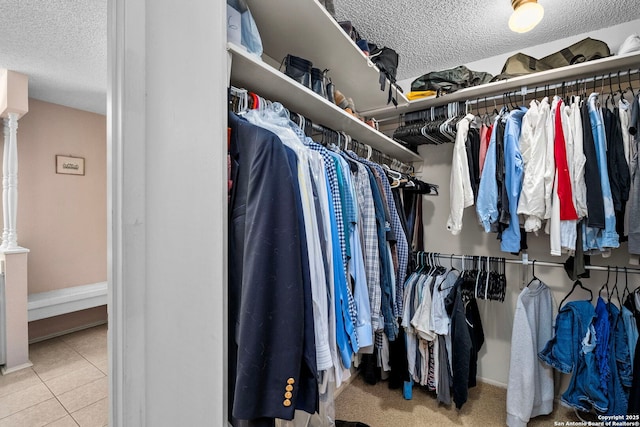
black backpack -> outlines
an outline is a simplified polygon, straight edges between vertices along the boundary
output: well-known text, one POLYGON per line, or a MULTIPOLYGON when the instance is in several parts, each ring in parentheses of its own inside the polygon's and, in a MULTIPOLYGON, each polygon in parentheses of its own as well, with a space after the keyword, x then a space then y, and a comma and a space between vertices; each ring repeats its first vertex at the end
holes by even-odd
POLYGON ((376 44, 368 43, 370 53, 369 57, 373 63, 377 66, 380 71, 380 77, 379 81, 381 86, 381 90, 384 92, 387 78, 390 82, 388 103, 392 102, 397 107, 397 102, 392 92, 392 87, 395 86, 396 90, 403 90, 396 85, 397 68, 399 61, 399 56, 396 51, 388 47, 378 48, 376 44))

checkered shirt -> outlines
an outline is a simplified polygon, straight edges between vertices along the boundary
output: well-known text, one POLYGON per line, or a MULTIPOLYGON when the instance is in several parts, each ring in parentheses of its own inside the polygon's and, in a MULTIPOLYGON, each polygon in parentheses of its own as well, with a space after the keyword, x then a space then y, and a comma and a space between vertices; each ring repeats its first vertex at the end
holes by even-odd
POLYGON ((403 309, 403 297, 404 283, 406 276, 406 270, 408 262, 408 246, 407 239, 405 235, 398 215, 390 185, 383 168, 379 165, 364 159, 358 158, 354 153, 350 153, 353 157, 358 159, 363 163, 371 167, 380 175, 391 218, 392 228, 396 241, 398 255, 399 267, 396 273, 396 298, 394 304, 394 315, 397 317, 402 317, 403 309))

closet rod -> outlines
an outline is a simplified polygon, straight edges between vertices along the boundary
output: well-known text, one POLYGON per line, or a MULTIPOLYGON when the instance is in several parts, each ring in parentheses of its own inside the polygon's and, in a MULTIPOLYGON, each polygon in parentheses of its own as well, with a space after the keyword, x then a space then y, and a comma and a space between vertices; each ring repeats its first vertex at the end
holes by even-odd
MULTIPOLYGON (((543 96, 551 96, 550 91, 555 91, 553 95, 559 94, 557 89, 564 89, 569 92, 573 92, 577 85, 578 90, 586 87, 586 93, 594 92, 593 84, 602 83, 594 88, 596 93, 608 94, 609 90, 608 86, 614 85, 613 80, 616 86, 626 85, 625 90, 629 88, 627 80, 623 81, 621 77, 632 76, 634 73, 639 75, 633 79, 640 81, 640 69, 630 69, 628 70, 622 70, 580 79, 568 80, 546 85, 523 86, 519 89, 489 96, 481 96, 463 101, 459 101, 469 105, 487 101, 502 100, 507 94, 518 97, 535 95, 537 93, 543 96)), ((614 93, 620 92, 614 86, 614 93)))
MULTIPOLYGON (((519 260, 515 259, 504 259, 505 263, 523 265, 523 266, 532 265, 535 263, 536 266, 557 267, 564 267, 563 263, 550 262, 544 261, 532 260, 523 258, 519 260)), ((640 274, 640 268, 626 267, 591 265, 585 265, 585 269, 595 271, 611 271, 618 267, 618 271, 625 271, 625 267, 628 273, 640 274)), ((470 260, 474 257, 471 255, 460 255, 448 254, 450 255, 439 253, 423 252, 442 259, 470 260)))
MULTIPOLYGON (((634 83, 640 82, 640 69, 635 69, 619 70, 584 78, 560 81, 553 79, 558 83, 546 84, 542 85, 538 84, 528 86, 523 84, 519 89, 502 92, 494 92, 494 94, 487 96, 479 96, 465 100, 452 101, 451 104, 458 103, 469 105, 479 104, 480 102, 484 102, 483 108, 487 108, 486 101, 503 100, 507 93, 514 97, 533 96, 537 93, 543 96, 558 95, 557 89, 565 88, 569 93, 578 85, 578 89, 586 87, 586 92, 590 93, 594 91, 593 85, 600 83, 601 86, 595 88, 597 93, 608 94, 609 91, 607 86, 612 85, 616 82, 614 86, 620 86, 625 85, 624 90, 629 88, 627 80, 622 81, 622 77, 632 76, 637 73, 637 77, 633 78, 634 83), (552 95, 549 91, 555 91, 552 95), (609 81, 607 85, 604 84, 609 81)), ((404 112, 400 117, 394 116, 378 119, 379 123, 391 121, 402 122, 404 116, 404 112)), ((448 104, 434 106, 434 108, 444 107, 448 104)), ((428 111, 431 107, 426 109, 417 111, 428 111)), ((613 91, 617 93, 618 89, 613 91)))
MULTIPOLYGON (((381 164, 388 162, 387 166, 395 170, 397 169, 401 172, 414 174, 414 170, 413 166, 400 161, 395 158, 384 153, 377 149, 372 147, 368 144, 362 143, 353 138, 349 144, 353 144, 352 150, 359 146, 367 150, 368 154, 373 154, 370 159, 381 164)), ((311 130, 318 132, 323 132, 328 131, 340 135, 347 135, 346 133, 336 131, 324 125, 314 123, 303 115, 292 111, 281 104, 287 112, 290 118, 295 114, 311 124, 311 130)), ((232 85, 228 88, 230 97, 242 100, 241 104, 244 108, 248 107, 248 96, 250 92, 243 88, 239 88, 232 85)), ((265 99, 256 94, 253 94, 262 100, 271 103, 271 101, 265 99)), ((357 153, 364 157, 364 153, 357 153)), ((345 144, 345 149, 348 147, 345 144)))

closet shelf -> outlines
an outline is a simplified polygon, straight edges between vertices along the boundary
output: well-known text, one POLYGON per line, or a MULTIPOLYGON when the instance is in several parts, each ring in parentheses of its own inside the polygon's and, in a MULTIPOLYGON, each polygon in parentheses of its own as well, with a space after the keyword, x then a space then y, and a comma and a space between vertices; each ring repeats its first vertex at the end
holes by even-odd
POLYGON ((363 112, 361 114, 379 119, 393 117, 405 113, 423 110, 431 107, 444 105, 448 103, 475 99, 521 89, 526 86, 529 93, 533 92, 537 86, 539 90, 544 90, 544 85, 598 76, 618 70, 637 69, 640 65, 640 53, 636 53, 617 56, 613 56, 536 73, 463 89, 437 98, 433 97, 411 101, 406 105, 397 109, 385 107, 363 112))
MULTIPOLYGON (((315 67, 322 70, 329 69, 328 75, 339 91, 353 99, 357 112, 376 109, 387 106, 388 80, 385 91, 380 90, 378 68, 368 59, 331 16, 316 0, 249 0, 248 5, 255 20, 263 43, 264 53, 279 63, 289 54, 304 58, 312 62, 315 67)), ((409 100, 398 90, 396 98, 399 105, 408 105, 409 100)))
POLYGON ((287 108, 303 115, 314 122, 338 131, 344 131, 357 141, 364 143, 403 162, 411 162, 422 161, 421 157, 343 110, 259 59, 242 48, 228 42, 227 49, 231 54, 231 82, 234 86, 244 88, 272 101, 281 103, 287 108))

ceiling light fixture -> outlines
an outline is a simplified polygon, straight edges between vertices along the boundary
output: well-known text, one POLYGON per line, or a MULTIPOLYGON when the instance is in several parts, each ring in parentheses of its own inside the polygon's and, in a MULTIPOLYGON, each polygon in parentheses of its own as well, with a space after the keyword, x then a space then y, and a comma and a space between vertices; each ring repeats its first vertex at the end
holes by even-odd
POLYGON ((514 10, 509 20, 509 28, 513 31, 519 33, 525 33, 531 30, 540 23, 544 15, 544 9, 541 5, 537 3, 537 0, 511 0, 512 6, 514 10))

